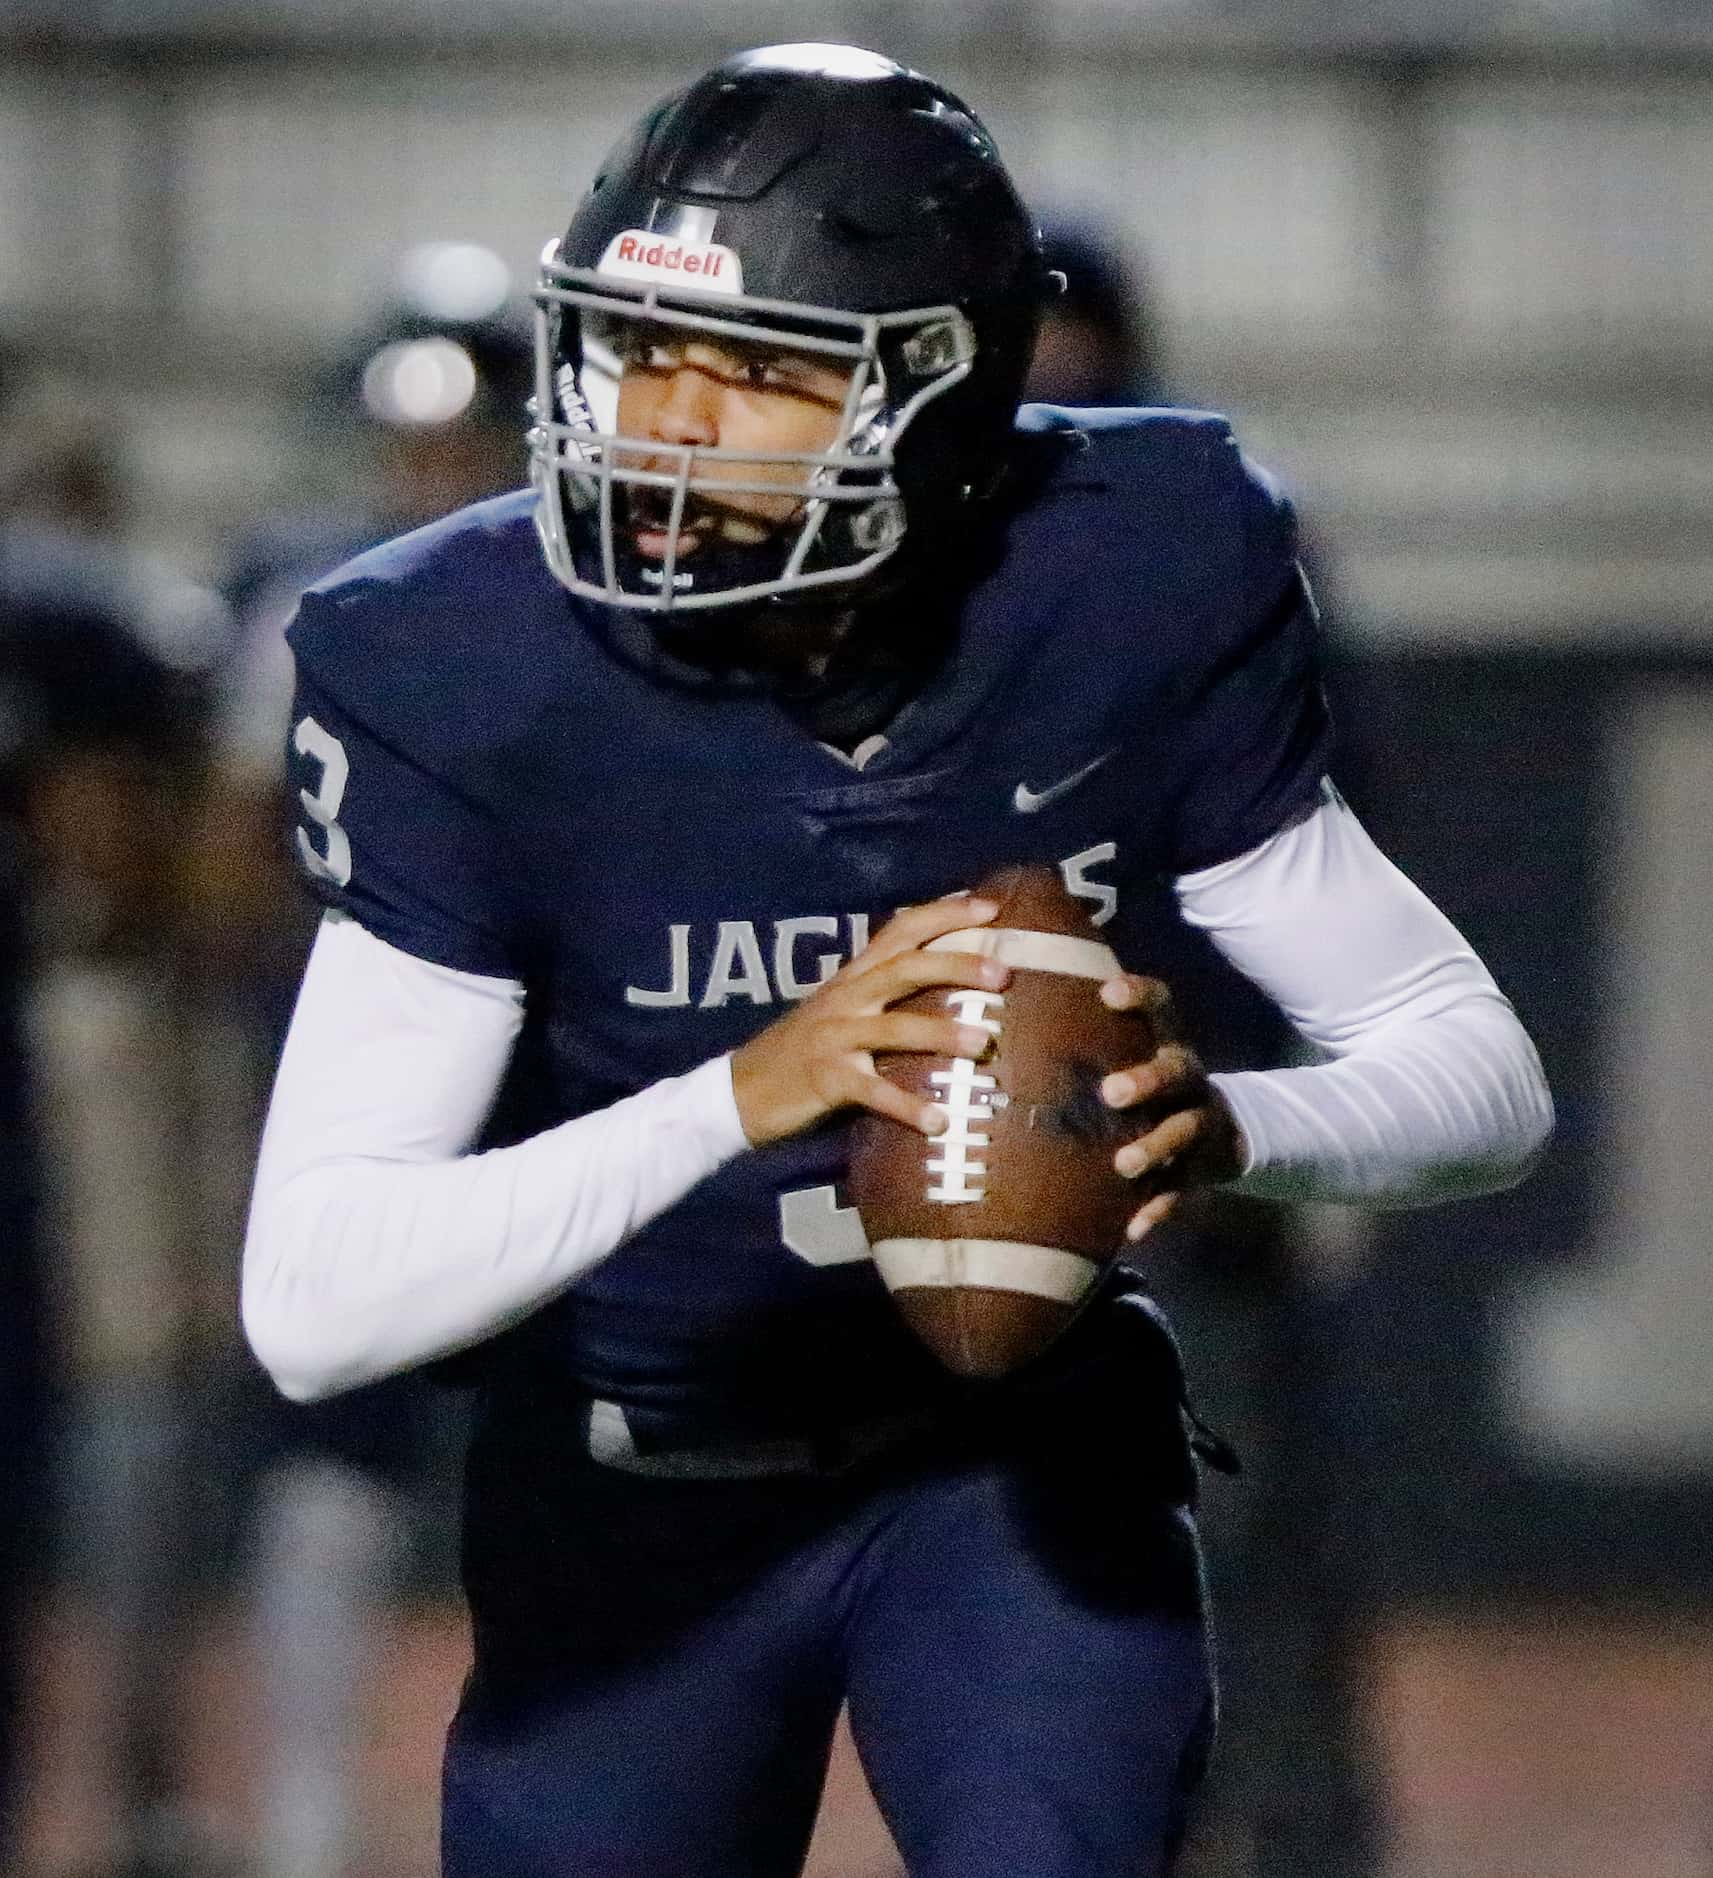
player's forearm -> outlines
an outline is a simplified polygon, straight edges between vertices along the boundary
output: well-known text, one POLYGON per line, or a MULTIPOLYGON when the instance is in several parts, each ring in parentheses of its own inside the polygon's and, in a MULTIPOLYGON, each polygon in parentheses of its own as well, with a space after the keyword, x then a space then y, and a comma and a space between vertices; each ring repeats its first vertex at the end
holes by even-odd
POLYGON ((1273 996, 1307 1041, 1332 1060, 1305 1067, 1215 1077, 1249 1144, 1249 1161, 1239 1189, 1265 1197, 1406 1207, 1498 1189, 1523 1177, 1552 1132, 1552 1103, 1534 1046, 1484 966, 1452 924, 1381 854, 1344 805, 1331 793, 1314 816, 1245 856, 1177 882, 1185 917, 1208 932, 1229 959, 1273 996))
POLYGON ((504 1328, 555 1296, 744 1146, 724 1059, 511 1147, 480 1154, 462 1153, 483 1119, 515 1031, 501 984, 427 967, 350 926, 325 930, 305 983, 270 1111, 245 1248, 242 1311, 249 1341, 283 1393, 301 1401, 326 1396, 462 1348, 504 1328))
POLYGON ((308 1167, 257 1199, 246 1249, 243 1315, 251 1344, 282 1390, 299 1401, 331 1394, 457 1350, 508 1326, 555 1296, 720 1165, 732 1150, 721 1112, 730 1107, 728 1067, 720 1061, 511 1147, 423 1166, 353 1158, 308 1167))
POLYGON ((1401 1208, 1498 1190, 1521 1179, 1539 1155, 1553 1125, 1550 1099, 1531 1043, 1507 1004, 1496 996, 1437 1013, 1430 1021, 1397 1024, 1370 1045, 1338 1061, 1307 1067, 1212 1077, 1236 1115, 1250 1154, 1236 1189, 1262 1198, 1356 1203, 1401 1208))

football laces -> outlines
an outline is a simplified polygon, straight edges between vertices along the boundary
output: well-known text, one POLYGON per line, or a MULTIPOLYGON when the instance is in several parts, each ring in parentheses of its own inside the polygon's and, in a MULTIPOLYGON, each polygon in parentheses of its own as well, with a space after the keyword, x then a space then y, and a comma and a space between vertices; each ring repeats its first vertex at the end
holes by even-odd
MULTIPOLYGON (((968 1204, 984 1199, 987 1165, 978 1153, 991 1143, 985 1126, 1008 1099, 997 1087, 997 1079, 981 1070, 976 1058, 954 1057, 947 1069, 931 1071, 929 1079, 947 1116, 947 1128, 931 1141, 932 1152, 925 1165, 931 1178, 924 1197, 939 1204, 968 1204)), ((996 1041, 1002 1034, 1002 1023, 997 1014, 1005 1006, 1002 993, 961 988, 947 995, 947 1004, 960 1022, 984 1028, 996 1041)))

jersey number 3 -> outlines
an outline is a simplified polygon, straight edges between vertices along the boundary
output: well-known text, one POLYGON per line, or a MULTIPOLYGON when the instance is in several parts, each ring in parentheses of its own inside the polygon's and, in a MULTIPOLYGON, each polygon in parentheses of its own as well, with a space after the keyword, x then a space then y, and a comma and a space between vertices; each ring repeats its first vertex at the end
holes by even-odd
POLYGON ((299 789, 298 796, 305 816, 320 832, 323 845, 318 847, 312 832, 301 827, 296 830, 296 843, 301 862, 311 875, 341 887, 348 885, 353 870, 350 843, 337 818, 349 777, 349 761, 341 742, 309 715, 296 724, 292 739, 293 751, 319 768, 319 780, 316 789, 299 789))

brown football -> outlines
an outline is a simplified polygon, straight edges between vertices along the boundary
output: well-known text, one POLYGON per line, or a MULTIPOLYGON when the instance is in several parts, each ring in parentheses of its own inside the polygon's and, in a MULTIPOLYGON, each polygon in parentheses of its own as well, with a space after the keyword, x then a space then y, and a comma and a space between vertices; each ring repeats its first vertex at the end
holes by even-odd
POLYGON ((934 1140, 888 1118, 865 1114, 857 1124, 848 1182, 878 1268, 906 1322, 950 1369, 967 1376, 1003 1376, 1042 1351, 1072 1320, 1106 1264, 1122 1249, 1125 1221, 1145 1197, 1113 1170, 1112 1154, 1139 1126, 1101 1101, 1099 1084, 1111 1070, 1145 1059, 1154 1046, 1149 1022, 1135 1012, 1115 1012, 1099 1001, 1099 984, 1120 969, 1116 957, 1050 865, 1005 868, 978 883, 973 891, 1000 904, 992 924, 946 935, 931 948, 996 954, 1014 968, 1003 993, 932 987, 900 1003, 900 1010, 952 1010, 962 1021, 986 1024, 995 1042, 981 1060, 903 1054, 878 1057, 877 1066, 891 1081, 946 1108, 950 1125, 934 1140))

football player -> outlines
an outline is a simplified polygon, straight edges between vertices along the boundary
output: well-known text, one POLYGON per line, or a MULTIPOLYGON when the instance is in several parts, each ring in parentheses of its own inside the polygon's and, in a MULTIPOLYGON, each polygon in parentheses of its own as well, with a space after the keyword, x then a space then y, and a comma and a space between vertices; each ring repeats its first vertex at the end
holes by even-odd
MULTIPOLYGON (((365 556, 306 594, 293 630, 300 856, 328 909, 298 998, 257 1172, 243 1283, 248 1335, 283 1390, 305 1399, 448 1358, 479 1390, 464 1532, 476 1655, 445 1758, 447 1874, 789 1874, 800 1866, 841 1701, 882 1810, 917 1878, 1166 1872, 1206 1757, 1213 1718, 1183 1377, 1169 1333, 1123 1267, 1047 1356, 997 1384, 953 1379, 902 1329, 839 1187, 849 1116, 870 1108, 931 1135, 941 1119, 875 1074, 875 1050, 974 1051, 957 1023, 892 1008, 924 984, 997 986, 995 962, 927 945, 994 912, 959 892, 998 863, 1051 861, 1128 958, 1146 962, 1160 883, 1326 1055, 1314 1066, 1209 1077, 1188 1047, 1169 1043, 1102 1085, 1136 1126, 1115 1160, 1137 1182, 1136 1241, 1195 1183, 1376 1204, 1418 1204, 1518 1179, 1548 1133, 1551 1107, 1529 1039, 1467 944, 1376 851, 1323 780, 1328 734, 1289 507, 1212 415, 1017 408, 1037 320, 1056 283, 991 139, 956 96, 884 58, 844 46, 781 46, 738 56, 656 107, 610 157, 540 273, 531 493, 484 504, 365 556)), ((1164 987, 1123 975, 1104 997, 1158 1011, 1164 987)))

